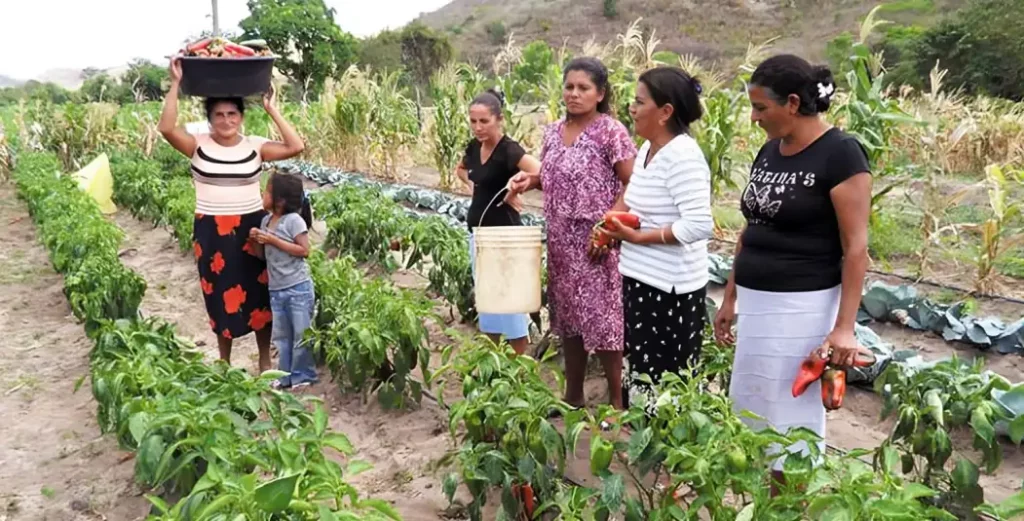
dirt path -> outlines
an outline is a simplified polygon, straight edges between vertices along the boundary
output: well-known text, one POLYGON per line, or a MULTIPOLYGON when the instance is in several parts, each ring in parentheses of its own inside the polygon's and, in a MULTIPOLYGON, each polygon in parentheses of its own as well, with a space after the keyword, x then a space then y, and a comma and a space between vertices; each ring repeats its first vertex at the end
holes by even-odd
POLYGON ((0 220, 5 230, 5 247, 0 249, 0 347, 0 505, 0 520, 93 520, 126 521, 140 518, 148 512, 148 503, 133 484, 133 461, 124 459, 129 453, 119 450, 114 439, 100 434, 88 379, 90 342, 85 336, 82 325, 74 319, 63 293, 63 280, 52 269, 24 204, 16 198, 12 184, 4 183, 0 185, 0 220), (73 392, 77 379, 87 377, 78 392, 73 392))

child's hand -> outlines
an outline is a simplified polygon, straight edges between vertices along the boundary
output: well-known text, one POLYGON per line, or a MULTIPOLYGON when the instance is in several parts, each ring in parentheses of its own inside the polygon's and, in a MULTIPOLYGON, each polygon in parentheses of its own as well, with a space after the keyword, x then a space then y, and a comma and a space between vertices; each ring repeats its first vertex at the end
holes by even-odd
POLYGON ((248 239, 251 240, 256 240, 259 235, 260 235, 261 231, 259 228, 254 227, 250 229, 248 239))
POLYGON ((255 239, 260 244, 264 244, 272 243, 275 237, 269 233, 264 232, 260 231, 257 235, 255 239))

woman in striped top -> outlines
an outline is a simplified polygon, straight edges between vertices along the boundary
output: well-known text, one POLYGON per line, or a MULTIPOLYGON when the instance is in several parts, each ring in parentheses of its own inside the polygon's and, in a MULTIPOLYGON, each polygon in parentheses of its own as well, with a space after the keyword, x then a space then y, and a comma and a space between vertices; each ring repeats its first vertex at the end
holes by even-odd
POLYGON ((250 229, 259 226, 265 213, 260 186, 262 162, 291 158, 302 152, 304 145, 298 134, 282 117, 275 104, 272 90, 263 97, 264 108, 276 124, 285 141, 279 142, 240 133, 245 108, 242 98, 206 99, 205 106, 211 132, 192 135, 177 124, 179 87, 182 75, 180 62, 175 57, 170 66, 171 84, 158 128, 170 145, 191 159, 191 170, 196 191, 196 211, 193 234, 195 255, 211 328, 217 336, 220 358, 229 364, 233 339, 255 331, 259 354, 259 368, 261 372, 271 368, 270 349, 271 336, 268 281, 265 261, 259 258, 248 240, 250 229))
POLYGON ((625 360, 623 372, 623 406, 643 399, 650 409, 655 405, 649 389, 639 378, 645 373, 656 383, 664 372, 680 372, 699 358, 705 321, 705 296, 708 279, 707 240, 712 237, 710 170, 699 145, 688 133, 691 124, 702 116, 698 82, 684 71, 673 67, 659 67, 646 72, 639 78, 635 99, 630 108, 637 134, 646 139, 639 152, 624 200, 631 213, 640 217, 641 229, 635 230, 619 225, 617 231, 601 231, 622 242, 619 270, 623 278, 623 309, 625 328, 625 360))

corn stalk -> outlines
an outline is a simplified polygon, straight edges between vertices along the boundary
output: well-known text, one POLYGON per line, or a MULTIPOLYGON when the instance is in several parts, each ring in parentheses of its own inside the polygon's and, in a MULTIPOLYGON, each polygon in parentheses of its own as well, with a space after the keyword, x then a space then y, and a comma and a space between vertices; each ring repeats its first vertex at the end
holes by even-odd
POLYGON ((462 156, 464 147, 471 137, 468 122, 468 99, 462 83, 458 82, 458 73, 454 65, 449 64, 436 73, 431 82, 431 94, 434 104, 434 114, 428 131, 434 163, 440 174, 440 185, 442 189, 451 189, 454 183, 454 171, 462 156))
POLYGON ((1011 249, 1024 242, 1024 230, 1011 229, 1011 222, 1021 214, 1022 205, 1020 201, 1011 200, 1009 196, 1009 178, 1016 177, 1018 182, 1024 181, 1024 172, 1019 171, 1007 173, 1001 165, 991 164, 986 169, 986 181, 988 185, 989 203, 991 211, 991 217, 975 227, 981 232, 982 244, 976 257, 977 271, 975 290, 984 293, 990 293, 994 288, 993 271, 998 261, 1011 249))

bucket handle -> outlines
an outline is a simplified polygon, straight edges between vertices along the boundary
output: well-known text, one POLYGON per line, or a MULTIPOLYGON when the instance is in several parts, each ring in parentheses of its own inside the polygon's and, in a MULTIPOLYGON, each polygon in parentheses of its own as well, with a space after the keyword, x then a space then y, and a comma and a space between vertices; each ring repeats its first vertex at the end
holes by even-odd
MULTIPOLYGON (((487 205, 482 213, 479 221, 477 227, 481 226, 485 216, 496 200, 505 192, 509 190, 508 185, 499 190, 496 194, 487 205)), ((500 207, 504 203, 503 200, 493 207, 500 207)))

